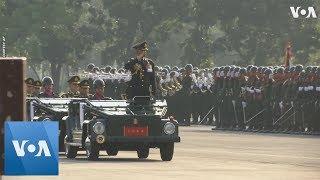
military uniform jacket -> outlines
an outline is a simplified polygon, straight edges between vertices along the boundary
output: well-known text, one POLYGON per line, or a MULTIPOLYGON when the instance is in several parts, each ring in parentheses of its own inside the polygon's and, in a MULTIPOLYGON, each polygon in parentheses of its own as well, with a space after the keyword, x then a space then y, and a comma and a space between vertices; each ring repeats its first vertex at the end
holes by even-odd
POLYGON ((137 58, 132 58, 129 62, 125 64, 124 68, 130 71, 131 73, 132 78, 131 79, 128 83, 128 88, 127 90, 128 98, 132 98, 135 96, 148 96, 150 95, 150 91, 149 89, 151 85, 151 92, 154 96, 155 95, 156 89, 155 79, 154 64, 152 60, 147 58, 143 58, 142 60, 138 60, 137 58))
POLYGON ((191 91, 191 88, 193 81, 192 77, 189 75, 185 75, 182 80, 181 83, 182 87, 183 88, 179 91, 185 95, 190 95, 191 91))

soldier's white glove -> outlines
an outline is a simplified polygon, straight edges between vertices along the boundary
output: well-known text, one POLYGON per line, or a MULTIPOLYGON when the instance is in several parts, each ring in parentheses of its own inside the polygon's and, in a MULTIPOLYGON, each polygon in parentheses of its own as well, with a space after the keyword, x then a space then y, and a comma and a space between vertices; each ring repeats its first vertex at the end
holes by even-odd
POLYGON ((243 101, 242 102, 242 107, 245 108, 247 107, 247 103, 243 101))
POLYGON ((282 100, 279 104, 279 106, 282 110, 284 107, 282 100))

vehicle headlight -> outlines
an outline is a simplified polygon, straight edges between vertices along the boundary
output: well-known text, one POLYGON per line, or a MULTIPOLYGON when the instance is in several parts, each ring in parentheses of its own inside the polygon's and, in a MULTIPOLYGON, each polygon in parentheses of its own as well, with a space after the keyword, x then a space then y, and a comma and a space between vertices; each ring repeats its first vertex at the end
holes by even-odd
POLYGON ((93 131, 97 134, 103 134, 105 131, 105 127, 103 123, 101 122, 96 122, 93 126, 93 131))
POLYGON ((169 122, 167 122, 164 126, 164 133, 168 135, 172 135, 175 131, 175 125, 173 123, 169 122))

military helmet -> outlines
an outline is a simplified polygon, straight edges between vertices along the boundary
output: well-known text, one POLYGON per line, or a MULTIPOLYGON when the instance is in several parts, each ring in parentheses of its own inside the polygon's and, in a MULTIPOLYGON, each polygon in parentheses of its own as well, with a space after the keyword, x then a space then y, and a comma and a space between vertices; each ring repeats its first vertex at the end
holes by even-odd
POLYGON ((299 73, 303 70, 303 66, 302 65, 298 65, 295 67, 295 71, 299 73))
POLYGON ((117 71, 117 69, 116 68, 112 68, 110 71, 111 74, 115 74, 117 71))
POLYGON ((118 73, 123 73, 125 70, 123 68, 119 68, 121 69, 118 69, 118 73))
POLYGON ((165 68, 161 70, 162 73, 167 74, 169 73, 168 69, 165 68))
POLYGON ((317 66, 313 66, 311 71, 313 72, 311 73, 316 73, 318 67, 317 66))
POLYGON ((73 76, 66 82, 71 83, 79 83, 80 81, 80 77, 78 76, 73 76))
POLYGON ((132 48, 137 50, 141 50, 148 51, 147 44, 147 42, 145 41, 138 43, 133 46, 132 48))
POLYGON ((188 64, 185 66, 185 70, 193 70, 193 65, 192 64, 188 64))
POLYGON ((227 72, 231 69, 230 68, 229 66, 225 66, 223 70, 227 72))
POLYGON ((103 80, 99 78, 99 79, 94 80, 93 85, 94 89, 104 87, 105 85, 104 81, 103 80))
POLYGON ((311 72, 312 68, 311 66, 307 66, 305 69, 306 74, 307 73, 311 72))
POLYGON ((99 67, 95 67, 91 70, 94 72, 96 72, 100 71, 99 67))
POLYGON ((283 67, 279 67, 276 71, 278 73, 284 73, 284 68, 283 67))
POLYGON ((109 71, 113 68, 112 67, 108 65, 108 67, 107 65, 104 69, 105 72, 111 72, 109 71))
POLYGON ((34 85, 34 79, 32 78, 27 78, 25 81, 26 84, 29 85, 34 85))
POLYGON ((160 70, 159 66, 155 66, 154 69, 155 71, 159 71, 160 70))
POLYGON ((41 87, 42 85, 41 81, 37 80, 35 81, 34 82, 34 86, 37 87, 41 87))
POLYGON ((242 68, 239 70, 240 74, 244 74, 248 71, 247 70, 246 68, 242 68))
POLYGON ((178 66, 175 66, 171 69, 174 71, 178 71, 179 67, 178 69, 178 66))
POLYGON ((292 66, 291 68, 290 66, 289 72, 291 73, 295 72, 296 67, 292 66))
POLYGON ((89 63, 87 66, 87 71, 92 71, 95 66, 93 63, 89 63))
POLYGON ((212 72, 216 72, 220 70, 219 69, 218 67, 214 67, 212 70, 212 72))
POLYGON ((246 69, 248 72, 250 71, 253 66, 252 65, 248 65, 246 69))
POLYGON ((90 85, 89 80, 83 79, 85 80, 82 80, 79 84, 80 87, 89 87, 90 85))
POLYGON ((272 74, 272 70, 268 68, 266 69, 265 69, 264 73, 265 75, 269 75, 272 74))
POLYGON ((250 69, 250 72, 257 72, 257 68, 258 69, 256 66, 252 66, 250 69))
POLYGON ((42 85, 43 87, 49 85, 53 85, 53 81, 51 77, 47 76, 45 76, 42 80, 42 85))
POLYGON ((235 67, 234 70, 234 72, 239 72, 240 68, 239 67, 235 67))
POLYGON ((169 71, 171 70, 170 66, 168 65, 166 65, 163 67, 169 71))

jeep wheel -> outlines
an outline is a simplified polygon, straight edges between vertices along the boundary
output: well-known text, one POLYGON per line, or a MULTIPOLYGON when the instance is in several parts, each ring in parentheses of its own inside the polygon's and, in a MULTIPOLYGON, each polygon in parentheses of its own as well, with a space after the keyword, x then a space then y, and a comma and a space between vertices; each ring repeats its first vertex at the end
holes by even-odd
POLYGON ((107 154, 110 156, 116 156, 118 154, 119 150, 118 148, 114 147, 108 147, 106 150, 107 154))
POLYGON ((145 147, 143 148, 141 148, 137 149, 137 152, 138 156, 140 159, 144 159, 148 158, 149 154, 149 148, 145 147))
POLYGON ((78 147, 69 145, 70 144, 65 144, 65 153, 66 157, 70 159, 74 159, 77 155, 78 149, 78 147))
POLYGON ((173 157, 174 151, 174 143, 167 143, 162 145, 161 144, 160 149, 161 159, 164 161, 171 161, 173 157))
POLYGON ((90 160, 98 160, 99 156, 99 149, 98 144, 95 143, 89 140, 91 139, 88 137, 87 136, 85 143, 86 155, 89 161, 90 160))

